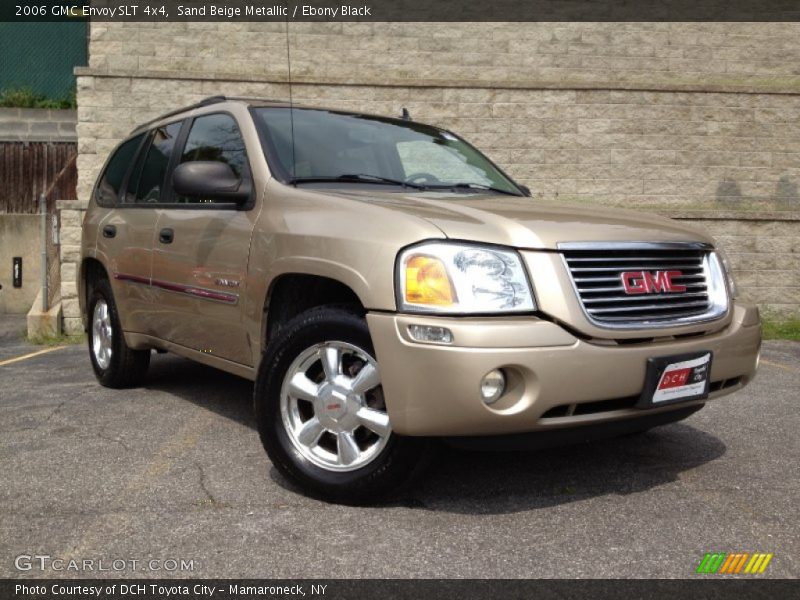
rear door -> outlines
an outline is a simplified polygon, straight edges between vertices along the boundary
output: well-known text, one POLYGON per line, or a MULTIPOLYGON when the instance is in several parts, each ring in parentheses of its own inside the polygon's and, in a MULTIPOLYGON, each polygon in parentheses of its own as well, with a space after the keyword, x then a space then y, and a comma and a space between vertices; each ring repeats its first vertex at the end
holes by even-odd
MULTIPOLYGON (((257 215, 252 202, 241 208, 209 199, 180 197, 167 189, 157 226, 153 258, 153 287, 157 296, 159 336, 176 344, 211 355, 246 365, 252 365, 251 345, 243 321, 243 303, 247 285, 246 276, 251 237, 257 215)), ((219 161, 228 164, 240 178, 252 178, 247 149, 238 123, 230 113, 221 112, 197 116, 189 123, 185 142, 172 162, 172 168, 178 164, 191 161, 219 161)))
POLYGON ((142 133, 124 142, 109 159, 94 191, 94 199, 99 207, 96 238, 97 242, 96 248, 97 256, 106 266, 123 330, 144 333, 148 333, 149 327, 147 316, 153 297, 147 285, 151 274, 153 238, 158 215, 155 210, 130 210, 124 201, 126 188, 131 172, 136 169, 137 155, 148 142, 148 134, 142 133))
POLYGON ((114 214, 102 225, 99 239, 105 239, 107 247, 114 249, 113 256, 114 271, 112 276, 115 296, 118 300, 123 327, 127 331, 157 336, 157 323, 152 317, 157 297, 151 285, 154 241, 157 222, 161 215, 158 209, 172 151, 181 135, 183 120, 157 127, 143 135, 136 159, 125 177, 114 214), (108 238, 107 226, 116 228, 116 236, 108 238))

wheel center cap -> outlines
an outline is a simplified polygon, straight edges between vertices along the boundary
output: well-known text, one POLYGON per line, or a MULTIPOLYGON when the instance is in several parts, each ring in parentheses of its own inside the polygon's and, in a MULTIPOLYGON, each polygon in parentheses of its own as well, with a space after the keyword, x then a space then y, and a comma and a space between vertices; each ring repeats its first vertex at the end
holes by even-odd
POLYGON ((334 388, 323 398, 323 409, 325 414, 330 418, 334 420, 339 420, 347 411, 348 395, 334 388))
POLYGON ((355 416, 360 404, 358 398, 343 386, 333 383, 323 384, 315 403, 315 412, 325 428, 333 432, 348 431, 352 429, 357 425, 355 416))

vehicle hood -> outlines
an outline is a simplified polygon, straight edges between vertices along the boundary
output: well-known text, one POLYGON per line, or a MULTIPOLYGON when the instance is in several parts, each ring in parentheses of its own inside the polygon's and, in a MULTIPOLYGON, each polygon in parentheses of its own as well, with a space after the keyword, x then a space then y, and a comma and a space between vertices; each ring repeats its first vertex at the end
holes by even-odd
POLYGON ((713 239, 698 229, 666 218, 640 212, 615 208, 600 208, 592 206, 559 205, 527 197, 500 196, 496 194, 477 194, 430 192, 406 193, 389 192, 372 188, 368 190, 327 191, 332 194, 383 206, 393 211, 426 220, 440 229, 448 238, 505 245, 523 249, 556 249, 561 242, 606 242, 629 241, 664 242, 684 241, 713 243, 713 239))

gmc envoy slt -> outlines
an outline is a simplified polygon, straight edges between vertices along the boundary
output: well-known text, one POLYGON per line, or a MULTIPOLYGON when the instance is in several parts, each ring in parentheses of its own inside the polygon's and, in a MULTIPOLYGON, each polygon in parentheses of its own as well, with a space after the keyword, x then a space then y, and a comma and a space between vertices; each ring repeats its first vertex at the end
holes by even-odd
POLYGON ((113 388, 136 385, 145 375, 152 351, 171 352, 254 381, 255 414, 262 443, 277 469, 310 495, 345 503, 371 502, 410 480, 437 436, 467 445, 485 440, 512 446, 538 439, 580 440, 639 431, 688 417, 707 401, 741 389, 756 373, 761 339, 758 308, 739 300, 726 258, 706 233, 668 219, 615 209, 579 208, 539 202, 468 142, 446 130, 408 120, 249 99, 213 97, 140 126, 112 152, 96 183, 84 223, 79 289, 93 367, 100 384, 113 388))

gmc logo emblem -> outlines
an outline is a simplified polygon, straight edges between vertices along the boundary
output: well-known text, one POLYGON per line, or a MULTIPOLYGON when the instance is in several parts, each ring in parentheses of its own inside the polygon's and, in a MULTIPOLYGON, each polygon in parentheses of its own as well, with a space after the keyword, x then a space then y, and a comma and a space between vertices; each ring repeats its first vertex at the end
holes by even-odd
POLYGON ((660 293, 664 292, 675 293, 685 292, 687 288, 683 285, 674 283, 672 280, 683 275, 681 271, 657 271, 655 272, 645 271, 622 272, 621 277, 626 294, 632 295, 652 293, 660 293))

